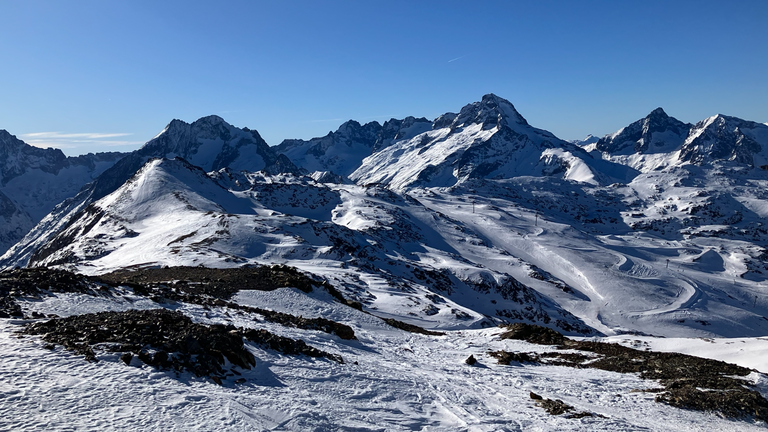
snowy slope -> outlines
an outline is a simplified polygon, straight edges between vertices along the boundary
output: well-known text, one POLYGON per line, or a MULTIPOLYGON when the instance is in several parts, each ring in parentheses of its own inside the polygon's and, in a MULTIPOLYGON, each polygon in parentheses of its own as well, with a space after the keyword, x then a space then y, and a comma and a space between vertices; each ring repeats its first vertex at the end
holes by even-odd
POLYGON ((157 160, 149 162, 121 188, 83 209, 66 226, 33 254, 30 261, 31 266, 63 265, 87 273, 96 274, 131 266, 156 265, 203 265, 213 267, 232 267, 250 263, 285 263, 323 275, 373 310, 393 316, 400 316, 407 310, 411 320, 432 328, 462 328, 493 325, 498 322, 514 319, 550 325, 566 332, 594 333, 576 318, 533 290, 523 285, 507 274, 493 271, 466 260, 444 244, 434 229, 405 213, 410 203, 387 191, 348 186, 329 187, 307 180, 263 182, 259 176, 250 176, 251 187, 243 191, 228 191, 199 169, 181 160, 157 160))
MULTIPOLYGON (((203 324, 230 324, 241 327, 266 329, 278 335, 300 339, 317 348, 343 356, 344 364, 309 357, 284 355, 255 344, 245 345, 257 362, 252 369, 240 371, 221 385, 189 373, 158 370, 135 359, 126 366, 116 354, 98 352, 98 363, 90 363, 59 346, 51 347, 37 337, 18 338, 13 332, 19 328, 20 320, 0 319, 0 392, 6 403, 0 404, 0 430, 202 430, 235 431, 267 430, 508 431, 539 430, 609 431, 626 430, 679 431, 763 431, 766 423, 749 419, 727 419, 713 413, 680 409, 654 401, 655 394, 639 390, 658 387, 658 383, 630 374, 524 363, 498 364, 488 351, 541 352, 549 348, 515 340, 499 340, 500 328, 454 331, 442 336, 426 336, 398 331, 373 316, 336 303, 324 292, 305 293, 289 287, 270 292, 242 291, 233 299, 239 304, 311 317, 322 316, 353 327, 357 340, 344 340, 326 333, 286 327, 220 308, 207 308, 185 303, 168 305, 203 324), (548 414, 534 403, 530 393, 564 401, 579 411, 600 415, 577 418, 548 414), (479 361, 474 367, 464 362, 471 354, 479 361), (236 385, 235 377, 245 382, 236 385)), ((24 304, 25 309, 63 316, 108 310, 159 307, 147 299, 135 296, 118 297, 57 294, 24 304)), ((754 372, 746 378, 764 395, 768 394, 766 376, 754 372)), ((748 348, 764 342, 747 339, 739 345, 748 348)), ((641 345, 641 340, 627 340, 641 345)))
MULTIPOLYGON (((743 208, 737 221, 724 209, 734 204, 730 188, 706 195, 682 184, 689 180, 682 173, 668 174, 663 182, 652 176, 623 187, 604 187, 548 177, 499 180, 468 180, 452 188, 412 189, 405 197, 380 187, 318 184, 306 177, 218 172, 209 175, 181 160, 153 160, 118 190, 81 210, 67 226, 34 252, 30 265, 60 265, 93 275, 135 265, 199 265, 227 268, 252 263, 285 263, 321 275, 369 308, 431 328, 467 328, 490 325, 499 320, 520 320, 549 325, 561 330, 583 332, 586 325, 604 334, 641 333, 672 337, 711 336, 761 336, 768 330, 768 305, 760 294, 765 280, 765 230, 758 225, 763 216, 743 208), (726 222, 734 228, 709 233, 726 222), (657 184, 680 184, 662 189, 657 184)), ((749 205, 764 201, 764 180, 751 187, 740 186, 740 198, 749 205)))

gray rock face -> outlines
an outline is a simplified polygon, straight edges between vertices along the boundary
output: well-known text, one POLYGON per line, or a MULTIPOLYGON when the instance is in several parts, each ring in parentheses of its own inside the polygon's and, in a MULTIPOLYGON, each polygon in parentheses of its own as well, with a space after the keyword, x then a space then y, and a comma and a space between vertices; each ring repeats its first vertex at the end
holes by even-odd
POLYGON ((74 195, 86 184, 126 154, 110 152, 67 157, 58 149, 41 149, 27 144, 4 130, 0 130, 0 253, 5 251, 24 236, 27 232, 60 202, 74 195))
POLYGON ((359 167, 365 157, 387 147, 396 141, 412 137, 431 128, 432 123, 425 118, 417 118, 410 116, 403 119, 390 119, 382 125, 375 121, 364 124, 351 120, 344 123, 334 132, 330 132, 324 137, 313 138, 309 140, 293 139, 284 140, 280 145, 274 147, 275 151, 286 155, 294 164, 311 172, 316 171, 327 171, 346 177, 359 167))
POLYGON ((633 153, 651 153, 662 150, 679 147, 685 140, 692 126, 667 115, 662 108, 657 108, 644 118, 632 123, 615 134, 605 136, 597 141, 596 149, 603 152, 614 153, 626 152, 633 153))

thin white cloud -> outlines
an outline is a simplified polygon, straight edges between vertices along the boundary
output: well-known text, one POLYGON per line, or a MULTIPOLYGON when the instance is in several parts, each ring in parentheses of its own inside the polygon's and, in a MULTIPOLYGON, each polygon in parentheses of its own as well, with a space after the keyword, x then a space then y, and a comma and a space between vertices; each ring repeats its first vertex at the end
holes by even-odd
POLYGON ((73 149, 98 146, 111 147, 125 146, 143 144, 142 141, 121 140, 113 138, 127 137, 133 134, 127 133, 73 133, 51 132, 35 132, 33 133, 21 134, 20 138, 28 144, 36 147, 45 148, 73 149))
POLYGON ((119 137, 132 135, 129 133, 72 133, 50 132, 35 132, 21 135, 30 139, 77 139, 94 140, 98 139, 119 137))
POLYGON ((461 59, 467 56, 465 55, 463 56, 462 56, 449 60, 448 63, 450 63, 461 59))

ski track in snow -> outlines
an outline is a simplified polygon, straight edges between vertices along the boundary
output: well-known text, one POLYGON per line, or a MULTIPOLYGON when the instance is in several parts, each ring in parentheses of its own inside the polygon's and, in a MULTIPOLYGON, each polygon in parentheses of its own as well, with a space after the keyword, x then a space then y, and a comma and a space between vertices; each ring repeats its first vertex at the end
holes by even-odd
MULTIPOLYGON (((698 431, 718 430, 727 431, 765 430, 763 424, 724 419, 712 414, 678 409, 654 402, 654 394, 632 391, 658 385, 629 374, 625 375, 597 370, 521 364, 502 366, 486 354, 490 350, 542 352, 548 347, 495 338, 500 329, 449 331, 446 336, 423 336, 396 331, 372 316, 332 302, 327 294, 316 293, 308 296, 295 289, 281 289, 271 292, 243 291, 234 298, 237 302, 305 316, 324 316, 353 326, 359 341, 344 341, 321 332, 303 331, 226 315, 215 309, 207 311, 195 305, 181 305, 181 310, 199 322, 262 327, 281 335, 304 339, 312 346, 343 355, 346 364, 300 357, 285 356, 248 345, 258 362, 253 369, 242 371, 247 383, 236 385, 227 381, 221 386, 189 374, 158 371, 135 360, 128 366, 119 361, 116 354, 99 354, 100 361, 93 364, 58 347, 48 351, 37 337, 18 338, 14 333, 19 321, 0 319, 0 430, 28 431, 37 430, 111 430, 324 431, 337 430, 362 431, 419 430, 450 431, 546 431, 569 430, 598 431, 633 430, 698 431), (579 411, 588 411, 606 416, 575 419, 549 415, 531 401, 530 392, 571 404, 579 411), (472 353, 480 362, 472 368, 463 362, 472 353)), ((73 313, 57 296, 25 305, 47 313, 73 313)), ((108 300, 82 297, 78 312, 109 309, 108 300)), ((754 377, 765 395, 765 377, 754 377)), ((124 308, 117 303, 112 309, 124 308)))

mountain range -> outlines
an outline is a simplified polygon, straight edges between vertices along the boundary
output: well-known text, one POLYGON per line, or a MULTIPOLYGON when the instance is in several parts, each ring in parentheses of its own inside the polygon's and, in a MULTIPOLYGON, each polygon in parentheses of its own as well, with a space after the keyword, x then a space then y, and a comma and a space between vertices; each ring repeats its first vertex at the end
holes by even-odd
POLYGON ((34 148, 0 130, 0 247, 6 248, 0 263, 0 430, 70 429, 302 430, 763 430, 768 419, 768 297, 768 125, 717 114, 692 125, 668 116, 660 107, 612 134, 570 142, 529 124, 510 102, 490 93, 454 113, 362 124, 351 119, 324 137, 267 145, 256 130, 234 127, 216 115, 188 123, 176 119, 137 151, 66 158, 59 150, 34 148))
POLYGON ((768 304, 761 294, 768 270, 765 227, 768 141, 768 126, 720 114, 693 125, 680 122, 660 109, 610 135, 576 145, 530 125, 510 102, 491 93, 453 113, 447 113, 432 121, 416 117, 362 125, 351 120, 323 138, 287 141, 270 148, 254 130, 236 128, 215 115, 188 124, 176 119, 143 147, 119 160, 73 197, 60 204, 0 259, 3 266, 59 266, 94 275, 130 266, 189 265, 228 267, 262 263, 284 263, 318 274, 368 308, 406 317, 428 328, 483 327, 507 320, 522 320, 580 334, 644 333, 669 336, 744 336, 764 334, 768 327, 768 304))
POLYGON ((4 130, 0 130, 0 250, 4 251, 17 242, 60 202, 74 195, 87 183, 94 179, 124 156, 124 153, 114 152, 91 154, 74 157, 66 157, 61 150, 51 148, 43 149, 30 146, 4 130))

